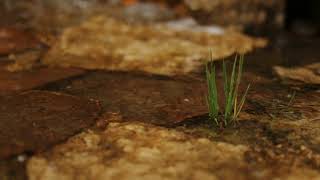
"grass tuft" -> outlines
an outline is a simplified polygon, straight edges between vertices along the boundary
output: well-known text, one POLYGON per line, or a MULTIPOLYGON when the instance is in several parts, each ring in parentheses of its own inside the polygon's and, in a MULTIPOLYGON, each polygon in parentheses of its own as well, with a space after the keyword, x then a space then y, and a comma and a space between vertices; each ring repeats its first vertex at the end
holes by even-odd
MULTIPOLYGON (((206 69, 206 74, 208 90, 207 102, 209 109, 209 115, 210 119, 215 121, 216 124, 219 124, 218 117, 219 113, 218 96, 216 83, 216 79, 215 74, 216 74, 214 65, 212 65, 209 68, 207 64, 206 69)), ((210 59, 212 59, 211 53, 210 55, 210 59)))
MULTIPOLYGON (((228 70, 224 61, 222 66, 223 74, 224 88, 225 104, 224 111, 221 116, 219 113, 218 93, 216 81, 216 72, 214 63, 209 63, 206 67, 206 74, 208 90, 207 102, 209 111, 209 115, 210 119, 214 121, 218 126, 226 126, 234 122, 235 122, 241 111, 243 107, 250 85, 249 85, 244 93, 239 100, 239 85, 240 85, 243 68, 244 55, 240 55, 240 57, 236 56, 232 67, 232 71, 228 73, 228 70)), ((212 57, 210 54, 210 61, 212 62, 212 57)))

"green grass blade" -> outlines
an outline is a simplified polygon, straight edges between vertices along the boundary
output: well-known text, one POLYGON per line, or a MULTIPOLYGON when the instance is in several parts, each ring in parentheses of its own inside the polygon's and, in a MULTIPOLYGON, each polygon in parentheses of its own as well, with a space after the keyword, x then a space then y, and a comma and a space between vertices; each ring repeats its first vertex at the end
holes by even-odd
POLYGON ((212 65, 209 70, 209 65, 207 65, 206 68, 206 75, 207 79, 208 93, 207 100, 209 111, 209 116, 212 120, 213 118, 218 125, 217 117, 218 117, 219 110, 218 99, 216 82, 215 78, 215 67, 216 66, 212 65))
POLYGON ((234 92, 236 77, 236 70, 237 58, 236 58, 233 64, 232 71, 230 79, 229 83, 228 81, 229 90, 228 94, 226 99, 227 99, 226 103, 225 112, 225 117, 226 121, 230 120, 231 116, 232 108, 234 104, 235 90, 234 92))
POLYGON ((241 81, 242 76, 243 62, 243 55, 240 55, 240 58, 238 64, 238 70, 235 74, 235 79, 236 81, 234 90, 233 99, 233 116, 232 120, 233 119, 235 118, 237 113, 238 105, 240 105, 241 103, 241 102, 240 100, 240 104, 239 104, 238 103, 239 86, 241 81))
POLYGON ((246 99, 246 97, 248 93, 249 87, 250 89, 250 83, 247 87, 247 88, 244 94, 243 95, 238 108, 237 107, 237 112, 234 117, 235 120, 239 115, 242 109, 246 99))
POLYGON ((224 88, 224 93, 226 101, 229 93, 229 87, 228 78, 226 64, 224 60, 223 62, 223 74, 224 88))
MULTIPOLYGON (((222 123, 226 126, 233 121, 238 117, 244 105, 250 86, 249 84, 247 88, 239 102, 239 88, 241 81, 243 69, 244 56, 242 55, 239 56, 237 55, 233 63, 232 69, 229 73, 225 62, 224 60, 222 65, 224 85, 223 84, 225 98, 224 117, 223 121, 221 122, 221 119, 218 118, 219 112, 218 96, 216 80, 216 72, 214 64, 212 62, 206 65, 206 73, 208 90, 207 103, 208 106, 210 119, 214 120, 217 125, 221 125, 222 123), (231 73, 231 75, 228 74, 231 73)), ((210 54, 211 58, 212 61, 212 54, 210 54)))

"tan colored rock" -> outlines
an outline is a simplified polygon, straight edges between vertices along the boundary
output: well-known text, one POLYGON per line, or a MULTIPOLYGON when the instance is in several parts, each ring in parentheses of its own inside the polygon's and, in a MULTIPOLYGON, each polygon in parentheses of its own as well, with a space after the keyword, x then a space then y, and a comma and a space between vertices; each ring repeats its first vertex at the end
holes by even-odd
POLYGON ((290 80, 296 83, 318 84, 320 84, 320 63, 314 63, 301 67, 289 68, 278 66, 273 67, 274 72, 282 79, 285 80, 290 80))
MULTIPOLYGON (((255 146, 248 147, 244 145, 237 145, 212 141, 206 138, 195 136, 173 129, 164 128, 136 122, 128 123, 110 123, 104 130, 98 131, 89 130, 71 138, 66 142, 57 146, 46 153, 33 156, 28 162, 27 167, 27 173, 30 180, 42 180, 61 179, 65 180, 78 179, 93 179, 97 180, 120 179, 168 179, 172 180, 179 179, 188 179, 195 180, 200 179, 209 180, 222 179, 231 180, 238 179, 242 180, 251 179, 278 179, 289 180, 312 179, 319 179, 320 174, 317 168, 319 162, 319 155, 305 146, 301 146, 301 152, 293 152, 291 148, 287 151, 281 151, 281 144, 277 146, 276 151, 265 145, 262 149, 255 146), (314 165, 309 167, 309 164, 303 164, 307 161, 314 165)), ((242 136, 235 132, 234 136, 242 136)))
POLYGON ((214 60, 228 56, 236 52, 245 53, 252 50, 257 47, 262 47, 266 44, 265 40, 259 39, 253 39, 239 33, 227 31, 223 34, 215 35, 203 32, 185 31, 178 31, 161 24, 151 25, 147 25, 127 24, 123 22, 109 17, 101 16, 97 16, 79 25, 66 29, 59 40, 44 58, 43 63, 48 65, 61 66, 70 66, 81 67, 87 69, 98 69, 128 71, 142 71, 156 74, 171 75, 188 73, 196 69, 208 59, 209 50, 211 48, 214 60))
POLYGON ((210 179, 214 180, 223 177, 230 179, 245 179, 246 173, 239 173, 244 162, 243 157, 244 152, 247 151, 247 147, 240 145, 234 145, 218 142, 212 142, 205 138, 195 138, 178 131, 139 123, 128 123, 124 124, 114 123, 110 123, 104 131, 100 132, 88 131, 80 134, 72 138, 67 142, 56 147, 51 151, 46 154, 33 156, 27 166, 27 170, 30 180, 38 180, 43 179, 48 180, 61 179, 65 180, 78 179, 93 179, 97 180, 118 179, 204 179, 210 179))

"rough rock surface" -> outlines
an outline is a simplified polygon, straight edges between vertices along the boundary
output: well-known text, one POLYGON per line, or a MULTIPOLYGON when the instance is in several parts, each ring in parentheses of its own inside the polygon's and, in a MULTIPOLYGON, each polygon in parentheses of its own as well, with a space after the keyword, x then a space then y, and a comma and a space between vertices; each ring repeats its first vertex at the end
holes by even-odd
POLYGON ((102 106, 104 112, 104 116, 120 116, 122 121, 130 121, 134 120, 146 122, 159 125, 170 126, 190 118, 207 113, 207 107, 205 98, 206 88, 206 84, 204 80, 192 79, 181 79, 161 76, 149 75, 121 72, 93 72, 82 77, 76 78, 66 82, 51 84, 51 87, 47 87, 47 90, 52 90, 61 92, 88 99, 92 99, 99 100, 102 106))
POLYGON ((127 123, 123 124, 115 123, 110 123, 103 132, 86 131, 72 138, 65 143, 57 146, 50 152, 32 157, 28 163, 27 170, 30 180, 36 180, 43 179, 50 180, 61 179, 65 180, 78 179, 94 179, 98 180, 113 179, 211 179, 213 180, 221 178, 235 179, 244 179, 246 174, 238 175, 233 171, 241 171, 243 164, 243 155, 247 148, 246 146, 238 145, 232 145, 224 143, 212 142, 205 138, 194 138, 175 130, 137 123, 127 123))
POLYGON ((184 74, 194 70, 208 58, 210 48, 212 51, 212 56, 214 60, 228 56, 236 52, 244 53, 252 50, 257 47, 262 47, 267 43, 261 39, 253 39, 239 33, 226 31, 224 34, 216 35, 205 33, 186 31, 180 31, 174 30, 163 25, 145 25, 127 24, 123 22, 109 17, 101 16, 97 16, 79 25, 65 29, 60 39, 44 58, 43 63, 48 65, 63 66, 71 66, 80 67, 88 69, 97 69, 131 71, 134 70, 165 75, 184 74))
POLYGON ((310 64, 303 67, 288 68, 279 66, 272 67, 275 72, 281 79, 286 80, 298 81, 298 83, 317 84, 319 85, 320 83, 320 63, 313 63, 315 64, 310 64))
POLYGON ((7 97, 0 97, 0 159, 5 158, 25 152, 31 152, 44 150, 46 148, 60 142, 77 133, 84 128, 89 127, 95 122, 99 112, 99 107, 94 101, 90 101, 68 95, 43 91, 30 91, 7 97))

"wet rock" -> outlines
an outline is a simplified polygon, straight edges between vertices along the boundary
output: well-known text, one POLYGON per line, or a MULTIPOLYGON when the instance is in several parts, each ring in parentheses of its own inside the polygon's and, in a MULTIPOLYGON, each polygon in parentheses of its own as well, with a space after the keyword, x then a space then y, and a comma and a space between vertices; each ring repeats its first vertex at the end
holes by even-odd
POLYGON ((92 125, 96 119, 99 113, 99 105, 95 102, 82 99, 68 95, 42 91, 30 91, 7 97, 0 97, 0 158, 5 158, 25 152, 31 152, 44 150, 46 148, 62 141, 73 135, 83 129, 92 125))
POLYGON ((41 179, 63 179, 67 180, 79 177, 86 177, 86 179, 157 179, 245 179, 250 176, 246 173, 239 173, 246 171, 243 167, 243 156, 247 148, 246 146, 229 144, 217 142, 212 142, 205 138, 195 138, 178 131, 139 123, 110 123, 102 132, 88 131, 80 134, 72 138, 65 143, 57 146, 49 152, 32 157, 27 166, 27 172, 30 180, 41 179))
POLYGON ((266 45, 266 41, 261 39, 254 39, 236 32, 228 31, 219 35, 210 34, 205 32, 181 31, 174 29, 162 24, 145 25, 129 24, 123 22, 109 17, 101 16, 97 16, 84 22, 80 25, 65 29, 60 39, 52 49, 45 56, 42 62, 47 65, 69 67, 69 66, 80 67, 87 69, 99 69, 129 71, 142 71, 157 74, 168 75, 185 74, 195 70, 201 65, 206 62, 209 52, 208 48, 212 50, 212 56, 214 60, 228 56, 236 52, 246 53, 258 47, 262 47, 266 45))
POLYGON ((189 118, 207 113, 207 107, 205 98, 207 89, 206 88, 206 81, 194 79, 177 79, 160 76, 152 76, 134 73, 114 72, 93 72, 79 79, 74 79, 59 86, 59 82, 45 88, 70 94, 82 97, 96 99, 100 101, 105 112, 104 116, 108 116, 115 114, 122 117, 122 120, 126 121, 130 120, 142 121, 154 124, 165 125, 172 125, 189 118))
MULTIPOLYGON (((0 94, 6 94, 15 92, 19 91, 28 90, 44 85, 50 82, 52 82, 66 78, 76 76, 85 73, 85 71, 81 69, 73 68, 47 68, 43 67, 34 69, 29 71, 11 72, 10 73, 7 69, 8 62, 0 62, 0 94)), ((9 67, 15 68, 16 66, 9 65, 9 67)), ((33 66, 27 63, 26 66, 33 66)))

